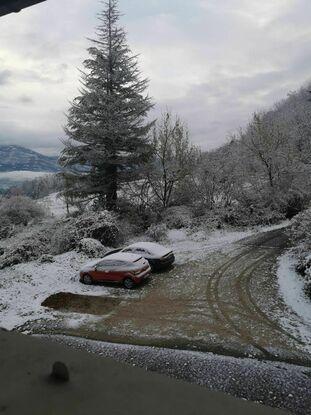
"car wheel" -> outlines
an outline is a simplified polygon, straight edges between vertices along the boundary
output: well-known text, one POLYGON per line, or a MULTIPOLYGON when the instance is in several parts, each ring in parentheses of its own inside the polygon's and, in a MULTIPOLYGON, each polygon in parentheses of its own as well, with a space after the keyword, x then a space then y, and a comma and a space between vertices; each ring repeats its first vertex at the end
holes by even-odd
POLYGON ((123 283, 125 288, 130 289, 132 289, 134 287, 134 283, 132 279, 128 278, 126 278, 123 283))
POLYGON ((93 283, 92 277, 89 275, 87 274, 83 276, 83 283, 87 285, 92 285, 93 283))
POLYGON ((152 270, 154 270, 156 267, 155 261, 151 260, 148 260, 148 262, 152 270))

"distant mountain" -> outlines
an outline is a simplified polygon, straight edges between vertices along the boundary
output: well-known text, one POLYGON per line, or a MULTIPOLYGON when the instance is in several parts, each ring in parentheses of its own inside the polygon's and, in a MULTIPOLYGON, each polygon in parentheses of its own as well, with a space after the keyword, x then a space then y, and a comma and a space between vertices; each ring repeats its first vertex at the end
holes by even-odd
POLYGON ((57 157, 52 157, 46 156, 34 151, 20 146, 12 145, 0 145, 0 172, 26 171, 37 172, 42 172, 53 173, 59 171, 59 167, 57 163, 57 157))

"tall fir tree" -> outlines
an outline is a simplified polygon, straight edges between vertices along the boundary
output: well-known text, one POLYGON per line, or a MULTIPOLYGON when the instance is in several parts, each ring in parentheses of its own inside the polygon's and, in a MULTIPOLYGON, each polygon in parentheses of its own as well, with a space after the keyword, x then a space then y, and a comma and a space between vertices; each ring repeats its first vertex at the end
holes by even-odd
POLYGON ((145 93, 149 81, 142 78, 138 65, 137 56, 133 55, 127 43, 126 34, 123 28, 119 24, 120 14, 117 0, 108 0, 105 4, 105 9, 99 16, 100 25, 97 30, 97 39, 91 40, 92 45, 88 50, 90 56, 84 63, 85 69, 82 73, 82 88, 79 96, 75 98, 69 111, 67 125, 65 129, 67 138, 64 142, 65 146, 60 158, 60 163, 65 172, 67 186, 64 193, 67 198, 85 200, 95 199, 99 205, 111 210, 116 207, 119 187, 121 182, 134 178, 140 165, 145 162, 149 154, 148 132, 154 123, 146 120, 149 111, 153 106, 150 97, 145 93))

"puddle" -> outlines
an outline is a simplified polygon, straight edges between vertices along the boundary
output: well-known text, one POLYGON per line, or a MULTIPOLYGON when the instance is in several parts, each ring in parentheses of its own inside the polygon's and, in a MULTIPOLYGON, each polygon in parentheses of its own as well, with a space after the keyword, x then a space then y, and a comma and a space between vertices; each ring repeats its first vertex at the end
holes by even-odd
POLYGON ((50 308, 55 310, 72 312, 86 314, 101 315, 105 315, 111 312, 114 308, 120 304, 121 300, 122 299, 105 297, 88 296, 69 293, 57 293, 47 298, 41 305, 44 307, 50 308))

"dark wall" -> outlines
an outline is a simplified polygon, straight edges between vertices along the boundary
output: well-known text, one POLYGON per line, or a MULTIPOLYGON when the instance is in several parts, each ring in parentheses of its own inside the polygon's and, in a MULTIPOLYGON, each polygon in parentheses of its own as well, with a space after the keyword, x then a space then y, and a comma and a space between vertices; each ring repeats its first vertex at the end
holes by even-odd
POLYGON ((24 8, 25 8, 42 2, 46 0, 1 0, 0 3, 0 16, 3 16, 10 13, 14 12, 18 12, 24 8))

